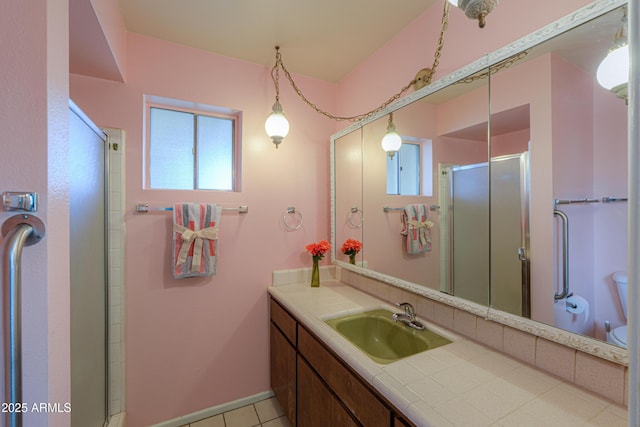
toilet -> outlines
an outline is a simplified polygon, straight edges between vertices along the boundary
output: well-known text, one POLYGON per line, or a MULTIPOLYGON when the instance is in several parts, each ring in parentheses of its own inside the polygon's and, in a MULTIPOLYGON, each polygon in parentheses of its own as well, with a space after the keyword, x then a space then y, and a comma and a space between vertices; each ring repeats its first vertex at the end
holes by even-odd
MULTIPOLYGON (((617 272, 613 274, 613 279, 616 284, 616 286, 620 302, 622 306, 625 319, 627 319, 628 283, 628 277, 626 272, 617 272)), ((620 347, 627 348, 627 324, 616 328, 607 333, 606 336, 607 342, 611 343, 620 347)))

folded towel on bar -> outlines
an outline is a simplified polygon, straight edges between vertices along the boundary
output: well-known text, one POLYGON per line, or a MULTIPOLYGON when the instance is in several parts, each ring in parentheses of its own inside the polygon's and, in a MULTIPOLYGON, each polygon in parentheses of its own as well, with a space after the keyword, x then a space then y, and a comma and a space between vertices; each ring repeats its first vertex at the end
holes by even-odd
POLYGON ((432 250, 431 233, 432 222, 427 219, 429 208, 426 204, 410 204, 404 207, 402 214, 402 227, 401 234, 406 236, 406 250, 408 254, 418 254, 432 250))
POLYGON ((172 265, 173 277, 177 279, 192 277, 199 277, 215 275, 217 260, 217 243, 219 224, 222 209, 220 204, 180 203, 175 203, 173 211, 172 265))

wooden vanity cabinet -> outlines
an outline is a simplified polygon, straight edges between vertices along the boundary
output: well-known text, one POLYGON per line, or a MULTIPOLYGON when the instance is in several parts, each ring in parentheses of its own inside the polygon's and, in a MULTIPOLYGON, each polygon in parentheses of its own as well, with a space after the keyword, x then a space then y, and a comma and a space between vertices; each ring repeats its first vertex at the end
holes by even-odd
POLYGON ((296 333, 296 321, 278 304, 274 300, 270 300, 270 311, 271 315, 270 332, 270 359, 271 385, 272 389, 291 425, 296 427, 296 389, 297 379, 296 370, 297 366, 296 357, 296 333))
POLYGON ((270 327, 271 385, 276 396, 292 426, 305 427, 325 427, 329 426, 352 427, 412 427, 397 410, 375 390, 273 299, 270 299, 271 321, 270 327))
POLYGON ((303 327, 298 324, 298 353, 305 358, 327 385, 344 405, 363 426, 370 427, 389 427, 391 423, 391 411, 378 398, 356 375, 331 353, 313 336, 303 327))
POLYGON ((304 359, 298 355, 298 394, 297 398, 298 410, 297 426, 312 427, 325 427, 329 426, 352 427, 358 427, 359 425, 352 417, 326 385, 304 359))

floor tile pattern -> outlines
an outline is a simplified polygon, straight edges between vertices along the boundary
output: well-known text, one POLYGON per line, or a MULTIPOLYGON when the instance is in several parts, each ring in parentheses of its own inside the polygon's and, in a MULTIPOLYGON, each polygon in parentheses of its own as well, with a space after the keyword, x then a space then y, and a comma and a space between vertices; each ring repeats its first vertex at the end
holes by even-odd
POLYGON ((276 398, 267 399, 239 408, 183 426, 181 427, 291 427, 276 398))

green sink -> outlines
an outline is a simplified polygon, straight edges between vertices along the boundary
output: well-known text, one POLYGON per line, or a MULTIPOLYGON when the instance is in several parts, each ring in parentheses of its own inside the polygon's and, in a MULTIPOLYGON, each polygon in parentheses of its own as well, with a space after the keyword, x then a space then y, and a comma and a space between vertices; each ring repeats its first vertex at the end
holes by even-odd
POLYGON ((420 331, 411 328, 404 324, 392 320, 392 312, 382 309, 379 309, 331 319, 325 322, 359 348, 377 363, 386 364, 396 361, 405 357, 441 346, 450 343, 451 341, 427 329, 420 331))

